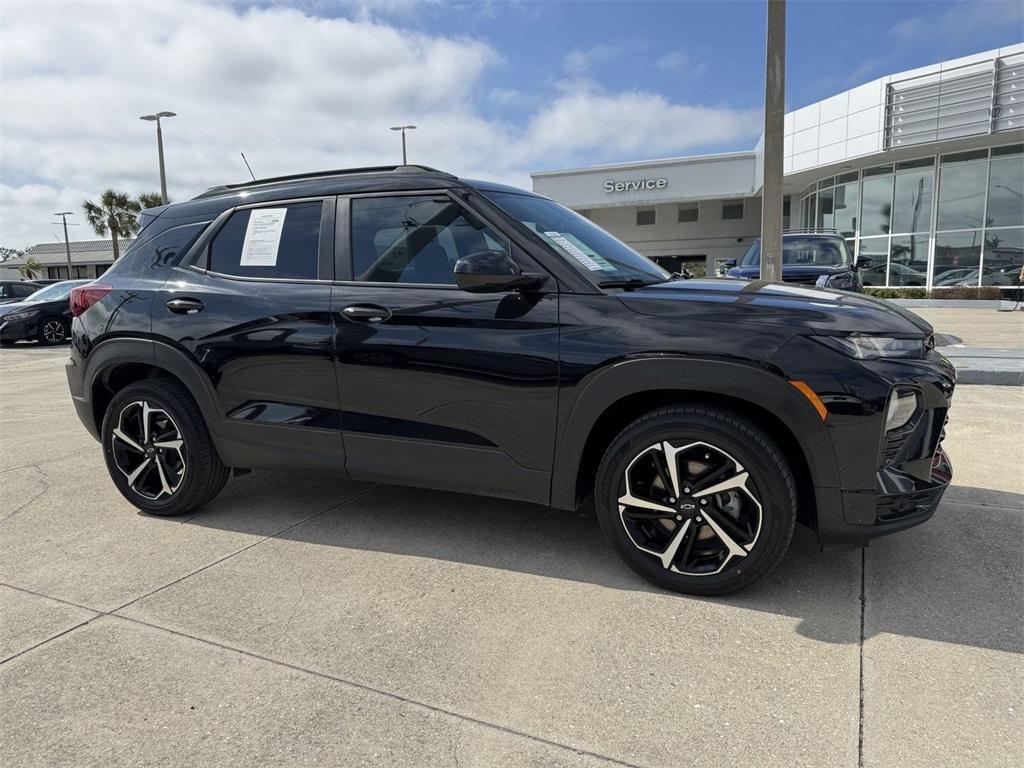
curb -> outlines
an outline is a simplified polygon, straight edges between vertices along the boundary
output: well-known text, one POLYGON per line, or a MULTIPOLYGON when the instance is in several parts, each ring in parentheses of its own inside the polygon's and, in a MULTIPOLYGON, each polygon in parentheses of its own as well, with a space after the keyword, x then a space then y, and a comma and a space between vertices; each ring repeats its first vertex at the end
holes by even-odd
POLYGON ((1020 386, 1024 386, 1024 372, 1010 371, 1001 371, 967 368, 957 368, 957 385, 1020 386))

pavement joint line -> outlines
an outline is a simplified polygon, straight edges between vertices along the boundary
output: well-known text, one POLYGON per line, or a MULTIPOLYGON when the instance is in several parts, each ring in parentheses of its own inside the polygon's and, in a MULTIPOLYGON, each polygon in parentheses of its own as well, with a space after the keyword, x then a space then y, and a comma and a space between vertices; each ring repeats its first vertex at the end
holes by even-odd
POLYGON ((136 597, 122 605, 103 613, 107 615, 114 614, 169 587, 174 586, 185 580, 255 547, 331 511, 363 497, 376 489, 380 484, 375 484, 368 488, 331 505, 307 517, 270 534, 262 537, 242 548, 230 553, 191 572, 158 587, 142 595, 136 597))
POLYGON ((268 663, 390 699, 407 705, 454 718, 576 754, 580 756, 591 757, 625 768, 643 768, 643 766, 582 748, 576 747, 500 724, 424 702, 390 691, 321 671, 308 668, 239 648, 231 645, 153 623, 132 616, 110 615, 112 619, 134 623, 268 663))
MULTIPOLYGON (((49 637, 0 661, 1 666, 36 649, 102 618, 106 618, 140 625, 264 662, 390 699, 404 704, 478 725, 583 756, 595 758, 623 768, 643 768, 637 764, 566 744, 424 702, 369 685, 267 656, 138 618, 101 610, 0 581, 0 586, 88 611, 96 615, 49 637)), ((356 498, 370 492, 371 488, 352 498, 356 498)))
POLYGON ((0 474, 1 474, 31 467, 38 467, 43 464, 48 464, 54 462, 63 460, 80 454, 82 451, 76 451, 71 453, 57 457, 47 459, 43 461, 33 462, 6 468, 0 469, 0 474))
POLYGON ((859 667, 859 692, 857 762, 858 768, 864 768, 864 729, 865 707, 864 660, 865 626, 866 600, 866 548, 862 547, 861 552, 860 606, 859 667))

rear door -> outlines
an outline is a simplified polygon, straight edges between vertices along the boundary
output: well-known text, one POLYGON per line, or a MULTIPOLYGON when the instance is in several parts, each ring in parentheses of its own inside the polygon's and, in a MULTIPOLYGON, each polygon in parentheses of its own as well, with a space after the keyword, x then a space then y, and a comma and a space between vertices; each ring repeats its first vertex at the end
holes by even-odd
POLYGON ((320 468, 343 474, 344 456, 340 434, 338 391, 335 377, 330 299, 333 270, 334 197, 284 201, 236 208, 221 214, 190 255, 188 264, 174 268, 153 302, 154 337, 185 353, 215 393, 218 422, 210 427, 217 431, 225 462, 237 466, 300 469, 320 468))
POLYGON ((338 279, 331 300, 336 324, 337 366, 347 467, 352 478, 377 479, 434 488, 483 493, 547 503, 554 439, 558 374, 558 291, 552 276, 538 291, 474 294, 461 291, 455 284, 453 267, 458 258, 480 250, 505 250, 528 272, 544 272, 499 230, 444 191, 372 195, 338 199, 338 279))

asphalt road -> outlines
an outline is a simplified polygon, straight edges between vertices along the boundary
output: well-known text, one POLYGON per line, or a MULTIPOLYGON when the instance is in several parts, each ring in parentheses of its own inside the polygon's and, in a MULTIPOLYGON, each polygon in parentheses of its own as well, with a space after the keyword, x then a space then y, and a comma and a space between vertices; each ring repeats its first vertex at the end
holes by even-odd
POLYGON ((932 522, 855 552, 821 554, 801 531, 779 568, 759 585, 726 599, 696 599, 663 592, 634 576, 602 541, 593 518, 523 504, 401 488, 259 472, 232 481, 221 498, 184 520, 140 515, 113 490, 96 444, 75 419, 62 372, 66 350, 18 347, 0 352, 0 766, 274 765, 503 766, 1003 766, 1018 765, 1023 744, 1024 476, 1021 471, 1024 387, 960 387, 947 438, 958 481, 932 522))

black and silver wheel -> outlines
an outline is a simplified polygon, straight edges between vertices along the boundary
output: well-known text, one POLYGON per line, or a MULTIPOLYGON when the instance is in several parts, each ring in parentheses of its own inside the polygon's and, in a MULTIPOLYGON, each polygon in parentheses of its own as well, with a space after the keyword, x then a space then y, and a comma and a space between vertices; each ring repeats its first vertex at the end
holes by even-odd
POLYGON ((186 391, 176 381, 157 379, 130 385, 119 391, 107 408, 102 431, 104 453, 109 473, 123 496, 140 509, 158 515, 175 515, 191 510, 216 496, 226 483, 229 470, 224 467, 216 453, 198 408, 186 391))
POLYGON ((705 407, 671 407, 652 412, 630 424, 609 447, 599 467, 594 500, 603 531, 624 560, 642 576, 665 588, 700 594, 715 594, 733 591, 763 576, 780 560, 789 544, 796 518, 796 494, 794 480, 783 454, 767 435, 749 421, 728 412, 705 407))
POLYGON ((44 318, 38 325, 37 334, 37 339, 41 344, 52 345, 62 344, 68 341, 69 336, 67 323, 63 318, 55 317, 44 318))

